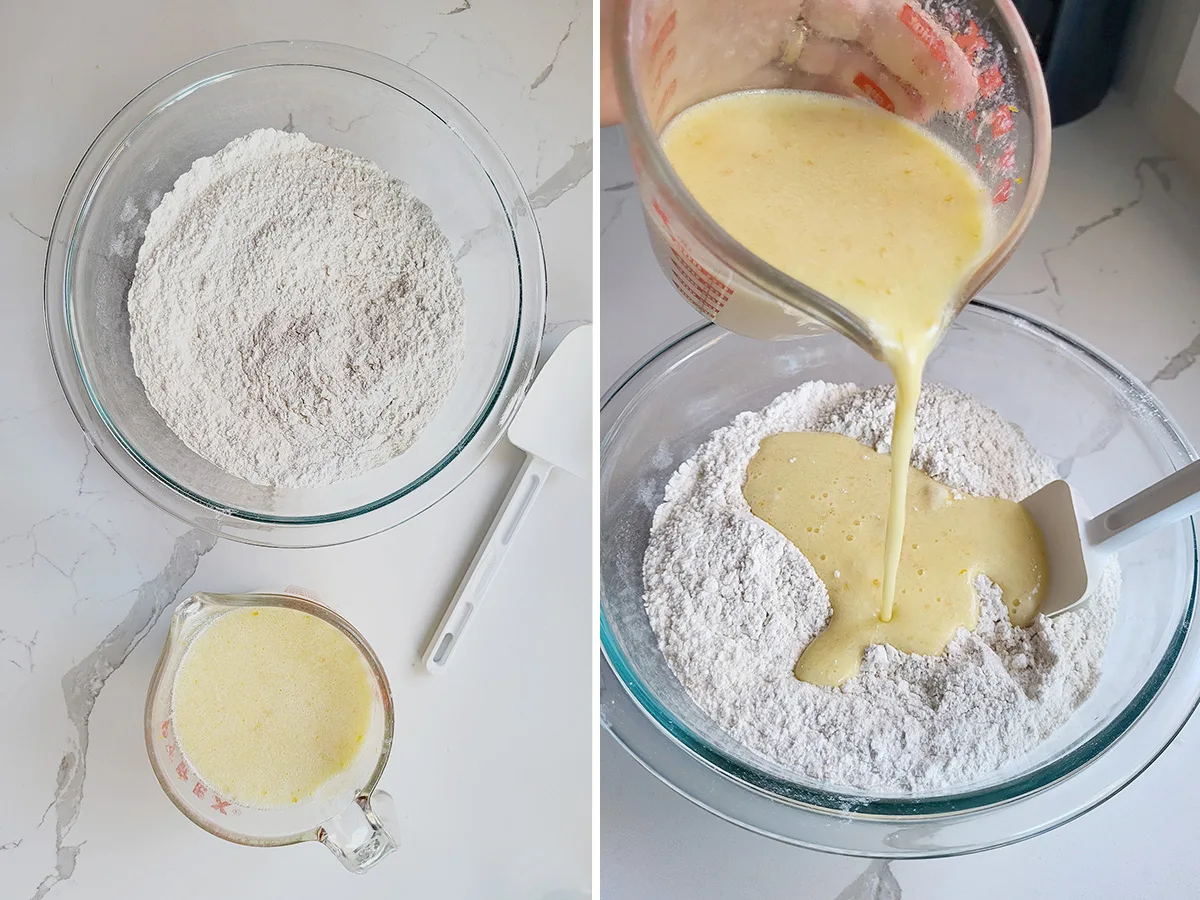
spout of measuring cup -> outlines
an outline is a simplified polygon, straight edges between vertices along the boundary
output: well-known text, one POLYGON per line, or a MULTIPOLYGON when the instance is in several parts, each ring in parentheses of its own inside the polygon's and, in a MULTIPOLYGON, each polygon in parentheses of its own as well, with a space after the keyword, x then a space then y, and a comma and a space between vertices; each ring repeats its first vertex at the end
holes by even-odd
POLYGON ((370 795, 361 795, 342 813, 322 825, 317 834, 317 839, 329 849, 350 872, 362 874, 375 865, 398 847, 398 841, 393 835, 398 833, 398 820, 393 799, 386 792, 377 791, 370 795))

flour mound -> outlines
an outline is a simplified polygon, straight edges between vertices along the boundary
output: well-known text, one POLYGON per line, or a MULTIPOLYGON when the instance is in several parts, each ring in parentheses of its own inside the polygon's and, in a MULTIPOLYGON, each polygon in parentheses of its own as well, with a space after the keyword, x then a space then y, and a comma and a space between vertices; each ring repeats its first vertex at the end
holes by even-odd
POLYGON ((428 209, 404 184, 364 158, 269 128, 235 140, 213 156, 197 160, 151 214, 128 298, 133 361, 151 404, 190 449, 231 474, 257 484, 286 487, 330 484, 381 465, 413 444, 453 388, 463 361, 463 293, 447 240, 428 209))
MULTIPOLYGON (((693 700, 736 740, 801 777, 842 788, 897 792, 938 791, 981 779, 1030 750, 1060 726, 1095 687, 1118 599, 1121 578, 1115 562, 1109 566, 1091 603, 1053 620, 1040 616, 1026 629, 1010 625, 999 588, 982 576, 976 581, 981 615, 974 633, 961 628, 941 657, 904 654, 887 645, 869 647, 858 675, 837 689, 797 681, 792 670, 803 649, 824 627, 831 612, 827 591, 808 561, 786 537, 752 514, 742 492, 747 467, 764 437, 789 430, 844 433, 881 452, 889 451, 895 389, 812 382, 779 397, 761 412, 740 414, 729 427, 718 430, 672 477, 654 517, 644 564, 645 607, 665 658, 693 700)), ((1019 500, 1058 476, 1049 460, 1035 451, 1017 428, 964 394, 939 385, 925 385, 918 409, 913 464, 959 493, 1019 500)))

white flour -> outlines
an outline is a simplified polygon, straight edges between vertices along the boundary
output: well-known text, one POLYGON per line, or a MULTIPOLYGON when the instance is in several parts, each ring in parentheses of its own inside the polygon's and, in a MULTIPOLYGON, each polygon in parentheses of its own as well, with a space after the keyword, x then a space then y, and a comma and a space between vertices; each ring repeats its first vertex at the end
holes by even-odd
POLYGON ((369 161, 291 133, 260 129, 195 162, 151 215, 128 297, 133 361, 152 405, 189 448, 229 473, 258 484, 284 486, 330 484, 382 464, 411 445, 442 404, 457 379, 463 357, 463 294, 447 241, 427 207, 403 184, 369 161))
MULTIPOLYGON (((672 477, 654 519, 644 565, 646 609, 668 663, 695 702, 740 742, 808 779, 864 790, 934 791, 983 777, 1033 747, 1067 719, 1095 686, 1118 598, 1120 579, 1115 562, 1106 572, 1095 598, 1079 610, 1020 629, 1009 624, 999 589, 982 577, 977 584, 982 612, 975 632, 960 630, 942 657, 906 655, 884 645, 869 648, 860 673, 839 689, 824 688, 797 681, 792 670, 803 648, 822 630, 830 612, 827 591, 808 562, 788 539, 751 513, 742 491, 747 466, 764 436, 785 431, 826 431, 846 434, 884 453, 889 449, 895 390, 811 382, 778 398, 761 413, 741 413, 731 426, 717 431, 672 477)), ((1018 500, 1057 476, 1049 460, 1035 452, 1017 428, 962 393, 936 385, 925 385, 919 406, 913 464, 958 492, 1018 500)))

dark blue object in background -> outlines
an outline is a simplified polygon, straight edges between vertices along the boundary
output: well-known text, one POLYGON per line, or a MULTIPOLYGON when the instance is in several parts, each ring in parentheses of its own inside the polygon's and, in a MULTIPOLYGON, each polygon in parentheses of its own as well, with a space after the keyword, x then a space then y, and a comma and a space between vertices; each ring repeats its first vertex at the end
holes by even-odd
POLYGON ((1112 85, 1124 36, 1134 0, 1013 0, 1034 40, 1044 72, 1048 90, 1053 124, 1058 125, 1075 120, 1097 107, 1112 85))

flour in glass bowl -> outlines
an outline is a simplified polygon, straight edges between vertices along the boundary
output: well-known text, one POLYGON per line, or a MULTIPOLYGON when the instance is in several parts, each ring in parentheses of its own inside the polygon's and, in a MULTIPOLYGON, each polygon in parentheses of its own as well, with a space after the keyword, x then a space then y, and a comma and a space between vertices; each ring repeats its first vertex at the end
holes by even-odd
POLYGON ((448 242, 429 209, 401 182, 370 162, 348 152, 314 143, 303 135, 264 128, 232 142, 211 157, 199 158, 151 213, 128 297, 133 362, 152 405, 189 449, 233 475, 259 485, 288 487, 331 484, 381 465, 412 445, 454 388, 464 357, 463 293, 448 242))
MULTIPOLYGON (((1053 620, 1040 616, 1026 629, 1011 626, 998 588, 981 575, 977 582, 981 613, 974 633, 962 628, 941 657, 919 656, 876 645, 866 651, 860 673, 839 688, 820 687, 796 680, 792 670, 802 650, 823 628, 831 611, 826 590, 810 564, 788 539, 752 513, 742 491, 747 467, 764 436, 787 431, 824 431, 845 434, 883 453, 889 450, 895 388, 811 382, 779 397, 761 412, 746 412, 718 431, 671 477, 654 517, 644 563, 645 607, 667 662, 696 704, 738 741, 803 778, 846 789, 910 792, 940 791, 983 778, 1044 740, 1087 698, 1096 683, 1119 596, 1120 576, 1115 561, 1106 569, 1092 601, 1053 620)), ((1019 429, 963 393, 933 383, 922 388, 912 464, 960 493, 1020 500, 1057 476, 1050 461, 1032 448, 1019 429)))

